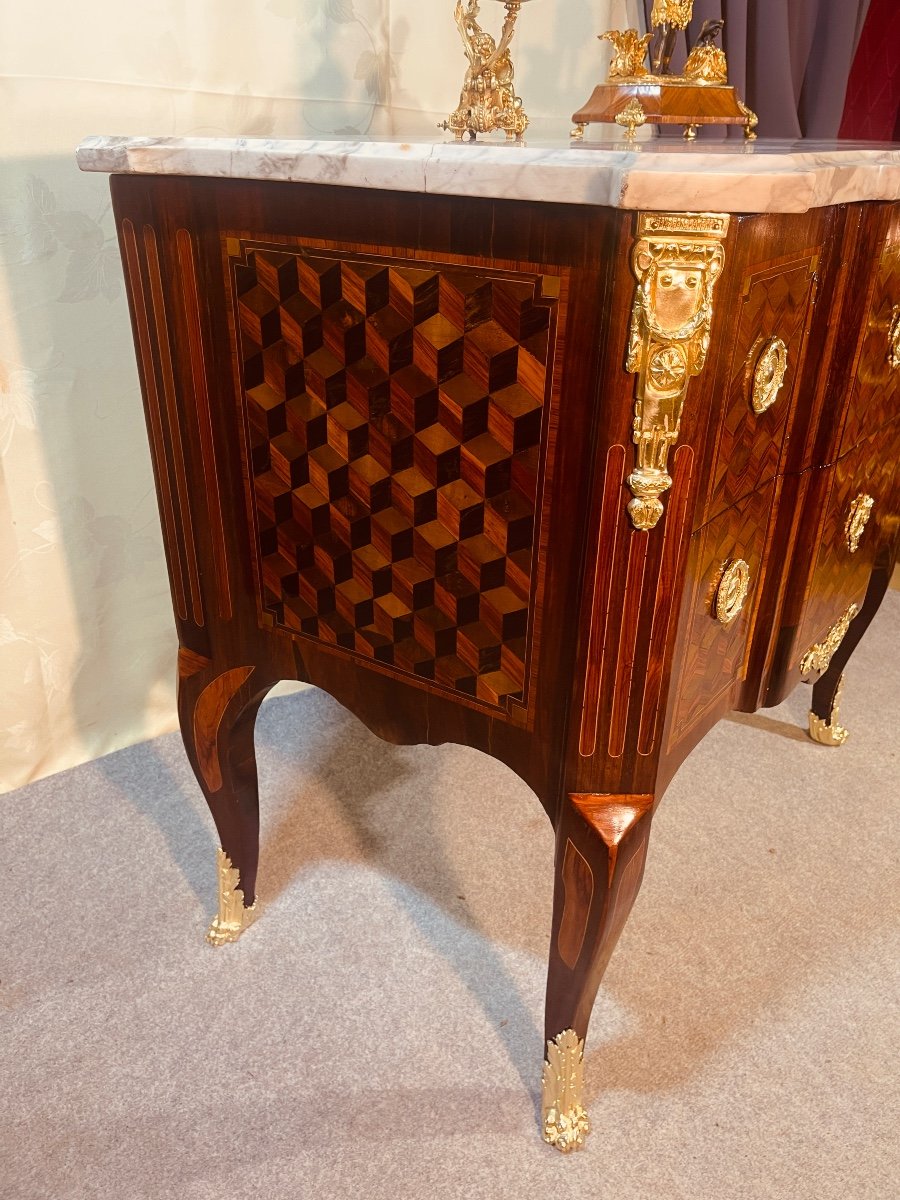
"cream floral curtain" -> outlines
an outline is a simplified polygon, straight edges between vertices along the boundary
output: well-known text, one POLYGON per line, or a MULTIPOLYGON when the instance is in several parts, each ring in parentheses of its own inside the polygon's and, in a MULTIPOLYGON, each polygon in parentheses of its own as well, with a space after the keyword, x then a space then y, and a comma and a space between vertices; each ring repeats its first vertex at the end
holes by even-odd
MULTIPOLYGON (((118 254, 105 177, 81 175, 74 166, 74 145, 91 133, 329 137, 436 133, 435 123, 456 105, 464 62, 451 19, 453 0, 152 0, 132 6, 106 0, 36 0, 0 8, 0 679, 0 791, 13 787, 176 727, 171 609, 118 254)), ((594 39, 607 27, 638 23, 640 0, 539 0, 523 9, 517 52, 520 83, 536 126, 564 137, 568 118, 604 75, 609 51, 594 39)), ((502 7, 485 0, 481 19, 501 23, 502 7)))

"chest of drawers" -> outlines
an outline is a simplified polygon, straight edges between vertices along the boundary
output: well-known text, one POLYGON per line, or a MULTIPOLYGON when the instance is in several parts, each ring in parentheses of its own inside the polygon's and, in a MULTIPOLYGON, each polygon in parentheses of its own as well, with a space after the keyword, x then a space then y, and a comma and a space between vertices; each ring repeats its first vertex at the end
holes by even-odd
POLYGON ((812 682, 811 734, 829 745, 844 739, 836 706, 843 666, 882 598, 897 555, 900 493, 900 154, 842 150, 779 158, 668 154, 643 171, 637 153, 493 151, 471 148, 281 146, 95 140, 79 152, 85 169, 110 170, 179 635, 179 710, 186 748, 220 833, 220 909, 209 939, 233 941, 257 914, 258 802, 253 730, 257 707, 276 681, 297 678, 327 690, 379 735, 397 743, 463 742, 505 762, 534 789, 556 830, 555 895, 546 1005, 543 1136, 564 1151, 582 1144, 589 1125, 581 1099, 581 1053, 598 984, 641 884, 653 812, 679 763, 723 714, 777 703, 800 681, 812 682))

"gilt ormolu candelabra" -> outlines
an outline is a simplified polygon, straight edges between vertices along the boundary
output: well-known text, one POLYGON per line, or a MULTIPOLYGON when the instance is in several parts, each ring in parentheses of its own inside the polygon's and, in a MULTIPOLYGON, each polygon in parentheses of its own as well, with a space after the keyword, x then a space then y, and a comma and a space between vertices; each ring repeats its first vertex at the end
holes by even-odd
POLYGON ((478 0, 457 0, 454 17, 461 36, 469 63, 458 107, 440 127, 452 131, 460 141, 466 133, 473 141, 479 133, 504 132, 510 140, 521 138, 530 123, 516 92, 510 48, 521 6, 528 0, 498 0, 505 5, 506 14, 499 43, 477 23, 480 7, 478 0))
POLYGON ((719 20, 705 22, 680 75, 669 73, 678 33, 687 29, 693 14, 693 0, 655 0, 651 18, 653 32, 641 37, 637 30, 609 31, 599 36, 613 44, 615 52, 606 84, 596 87, 589 102, 574 115, 572 137, 581 139, 588 124, 614 122, 624 127, 630 139, 638 127, 646 123, 685 125, 685 139, 694 140, 699 124, 743 124, 746 139, 755 140, 757 117, 739 98, 734 88, 729 86, 726 53, 717 43, 725 23, 719 20), (648 48, 653 39, 652 74, 647 65, 648 48))

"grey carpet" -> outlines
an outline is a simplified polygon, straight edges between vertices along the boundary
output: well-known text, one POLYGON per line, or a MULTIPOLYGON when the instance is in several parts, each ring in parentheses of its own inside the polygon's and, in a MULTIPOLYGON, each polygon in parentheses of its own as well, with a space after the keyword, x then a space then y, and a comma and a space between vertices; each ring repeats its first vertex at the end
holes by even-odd
POLYGON ((682 768, 656 820, 645 885, 596 1001, 587 1059, 589 1106, 595 1129, 585 1153, 565 1159, 540 1142, 536 1124, 544 978, 551 899, 551 835, 536 799, 508 770, 464 747, 394 749, 379 742, 325 695, 310 691, 266 704, 257 731, 263 801, 262 918, 239 945, 215 951, 202 940, 214 903, 214 834, 176 735, 133 748, 3 797, 4 918, 0 965, 0 1197, 17 1200, 417 1197, 613 1197, 617 1200, 885 1199, 897 1196, 898 1154, 898 770, 900 594, 892 592, 848 671, 844 716, 853 736, 841 751, 818 747, 805 738, 806 689, 779 709, 722 723, 682 768))

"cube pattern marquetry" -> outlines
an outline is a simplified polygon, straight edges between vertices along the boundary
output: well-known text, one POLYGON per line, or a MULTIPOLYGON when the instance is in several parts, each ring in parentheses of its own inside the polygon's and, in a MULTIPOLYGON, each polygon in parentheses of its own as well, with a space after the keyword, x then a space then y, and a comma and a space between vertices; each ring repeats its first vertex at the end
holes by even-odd
POLYGON ((555 318, 554 301, 542 298, 540 277, 501 275, 472 267, 355 259, 319 251, 252 249, 234 266, 236 317, 265 611, 290 632, 352 651, 398 671, 502 709, 523 698, 536 576, 535 539, 555 318))

